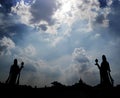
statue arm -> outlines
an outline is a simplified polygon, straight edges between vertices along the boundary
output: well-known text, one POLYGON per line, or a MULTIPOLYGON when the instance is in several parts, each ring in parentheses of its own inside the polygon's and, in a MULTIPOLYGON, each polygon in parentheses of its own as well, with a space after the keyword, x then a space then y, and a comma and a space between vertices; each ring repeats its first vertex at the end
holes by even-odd
POLYGON ((94 65, 98 65, 97 66, 99 69, 100 71, 101 68, 99 64, 98 63, 94 65))

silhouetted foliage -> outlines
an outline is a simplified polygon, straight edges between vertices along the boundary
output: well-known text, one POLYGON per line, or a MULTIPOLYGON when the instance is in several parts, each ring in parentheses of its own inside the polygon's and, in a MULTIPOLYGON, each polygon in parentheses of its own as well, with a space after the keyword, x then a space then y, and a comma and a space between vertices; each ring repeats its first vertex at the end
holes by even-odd
POLYGON ((64 87, 66 86, 56 81, 55 81, 50 84, 53 84, 52 88, 53 87, 64 87))

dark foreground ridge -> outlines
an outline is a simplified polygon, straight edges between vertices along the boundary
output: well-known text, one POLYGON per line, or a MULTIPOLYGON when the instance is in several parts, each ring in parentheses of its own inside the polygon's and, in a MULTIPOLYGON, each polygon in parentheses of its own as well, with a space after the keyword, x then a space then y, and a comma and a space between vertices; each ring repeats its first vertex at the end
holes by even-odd
POLYGON ((24 85, 18 85, 12 86, 4 83, 0 83, 0 89, 1 93, 0 93, 2 98, 5 97, 10 98, 8 97, 13 98, 23 98, 27 97, 25 98, 31 97, 35 98, 37 97, 41 98, 39 97, 45 98, 43 97, 48 98, 63 98, 65 97, 70 98, 68 97, 73 98, 107 98, 111 97, 120 98, 120 87, 119 85, 115 87, 102 87, 99 85, 93 87, 86 84, 81 81, 78 82, 80 83, 75 83, 75 84, 71 86, 67 86, 63 85, 60 83, 56 81, 52 83, 54 85, 50 87, 46 87, 40 88, 34 87, 34 88, 30 86, 24 85))

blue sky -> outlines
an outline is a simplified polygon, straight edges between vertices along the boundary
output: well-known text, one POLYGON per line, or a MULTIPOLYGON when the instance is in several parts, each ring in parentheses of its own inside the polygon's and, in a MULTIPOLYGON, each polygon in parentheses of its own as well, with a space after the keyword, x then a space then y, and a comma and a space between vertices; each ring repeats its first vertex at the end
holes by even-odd
POLYGON ((19 62, 23 61, 25 62, 25 66, 21 74, 21 79, 20 83, 35 86, 35 85, 40 86, 51 85, 50 83, 54 81, 58 81, 64 84, 69 85, 76 83, 81 77, 87 84, 94 85, 99 84, 99 71, 94 64, 94 60, 97 58, 99 59, 99 63, 101 63, 101 57, 104 53, 106 55, 112 71, 111 73, 115 81, 115 85, 120 84, 119 73, 120 66, 119 57, 120 59, 119 52, 120 36, 119 31, 120 31, 119 27, 120 19, 119 20, 120 12, 119 14, 120 8, 120 1, 118 0, 57 0, 1 0, 0 3, 0 62, 1 60, 0 67, 0 81, 4 82, 7 78, 9 71, 9 69, 13 62, 14 58, 17 58, 19 62))

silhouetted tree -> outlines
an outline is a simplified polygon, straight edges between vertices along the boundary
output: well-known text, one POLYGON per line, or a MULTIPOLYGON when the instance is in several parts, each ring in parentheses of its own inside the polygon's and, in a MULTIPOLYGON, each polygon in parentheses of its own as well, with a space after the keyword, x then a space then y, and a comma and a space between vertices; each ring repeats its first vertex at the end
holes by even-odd
POLYGON ((66 86, 56 81, 55 81, 50 84, 53 84, 53 87, 64 87, 66 86))

